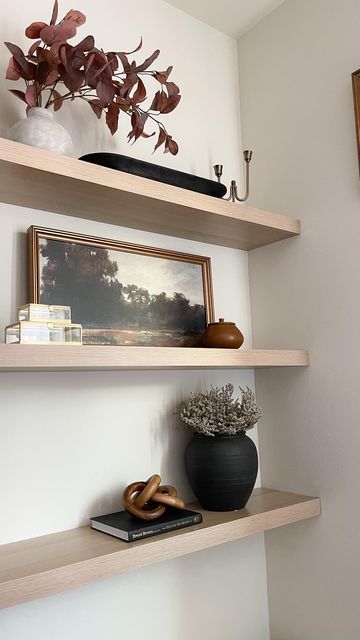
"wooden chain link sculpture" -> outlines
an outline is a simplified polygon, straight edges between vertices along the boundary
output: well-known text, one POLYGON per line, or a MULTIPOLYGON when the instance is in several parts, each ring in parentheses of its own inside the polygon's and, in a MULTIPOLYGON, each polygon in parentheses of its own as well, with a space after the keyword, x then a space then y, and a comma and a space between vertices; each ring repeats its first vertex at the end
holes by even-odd
POLYGON ((179 509, 185 509, 184 501, 177 497, 177 492, 174 486, 166 485, 161 485, 161 477, 156 474, 150 477, 146 482, 135 482, 127 486, 123 494, 123 505, 125 510, 137 518, 147 521, 151 521, 163 515, 167 506, 173 507, 179 509))

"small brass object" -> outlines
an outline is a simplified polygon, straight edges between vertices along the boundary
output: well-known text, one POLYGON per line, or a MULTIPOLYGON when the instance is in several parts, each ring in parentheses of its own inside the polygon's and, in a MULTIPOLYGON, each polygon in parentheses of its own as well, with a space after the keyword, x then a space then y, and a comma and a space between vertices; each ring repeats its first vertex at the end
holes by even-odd
MULTIPOLYGON (((230 185, 229 192, 229 196, 222 199, 235 203, 236 201, 243 202, 247 200, 249 196, 249 165, 251 161, 252 157, 252 150, 245 150, 243 154, 245 165, 245 194, 243 198, 239 197, 238 192, 238 188, 235 180, 232 180, 230 185)), ((213 168, 218 181, 221 182, 221 178, 223 170, 223 165, 219 164, 215 164, 213 168)))
POLYGON ((70 306, 51 305, 30 303, 18 308, 18 317, 19 321, 31 321, 48 322, 67 324, 71 324, 71 310, 70 306))
POLYGON ((71 306, 50 305, 30 303, 18 308, 18 321, 10 325, 5 328, 5 344, 14 344, 63 345, 82 345, 82 325, 71 323, 71 306))
POLYGON ((26 344, 49 345, 82 345, 82 326, 79 324, 73 324, 66 322, 28 321, 24 319, 14 324, 10 325, 5 328, 5 344, 26 344))

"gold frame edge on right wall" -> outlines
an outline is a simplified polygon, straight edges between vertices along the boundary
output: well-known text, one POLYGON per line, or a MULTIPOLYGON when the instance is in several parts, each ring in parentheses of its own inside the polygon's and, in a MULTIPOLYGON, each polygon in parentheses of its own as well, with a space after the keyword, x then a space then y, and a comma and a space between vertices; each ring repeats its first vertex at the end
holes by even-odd
POLYGON ((356 131, 357 145, 359 168, 359 177, 360 175, 360 68, 358 70, 352 73, 352 77, 353 99, 354 105, 355 123, 356 131))

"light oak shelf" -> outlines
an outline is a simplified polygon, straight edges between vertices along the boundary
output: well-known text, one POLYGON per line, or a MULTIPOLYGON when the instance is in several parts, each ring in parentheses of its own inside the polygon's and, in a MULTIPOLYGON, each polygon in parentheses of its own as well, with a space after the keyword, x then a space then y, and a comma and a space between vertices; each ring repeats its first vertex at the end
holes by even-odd
POLYGON ((224 246, 248 250, 300 234, 300 222, 296 219, 219 199, 121 172, 87 163, 82 161, 0 138, 0 201, 12 204, 163 234, 224 246))
POLYGON ((309 355, 307 351, 297 350, 246 350, 163 347, 83 346, 61 346, 0 344, 0 372, 33 371, 128 370, 169 369, 227 369, 281 367, 301 367, 309 365, 309 355))
POLYGON ((195 505, 189 505, 203 512, 203 524, 130 544, 85 527, 0 546, 0 607, 5 607, 47 596, 144 566, 185 555, 244 537, 320 515, 320 499, 316 498, 267 489, 255 489, 245 509, 235 512, 204 512, 195 505))

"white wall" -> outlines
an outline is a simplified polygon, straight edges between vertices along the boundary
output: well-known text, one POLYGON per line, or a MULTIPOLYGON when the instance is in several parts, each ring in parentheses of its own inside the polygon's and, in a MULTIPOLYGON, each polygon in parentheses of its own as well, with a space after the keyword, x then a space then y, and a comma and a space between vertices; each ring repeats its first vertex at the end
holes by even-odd
MULTIPOLYGON (((159 471, 167 482, 175 483, 186 498, 192 496, 183 471, 183 450, 188 436, 176 429, 175 404, 191 390, 231 381, 236 385, 253 384, 253 372, 163 372, 23 374, 1 374, 0 379, 1 432, 0 465, 1 543, 87 524, 89 515, 119 508, 121 491, 127 483, 159 471)), ((268 638, 267 601, 263 536, 255 537, 0 612, 0 637, 11 640, 51 638, 73 640, 130 634, 135 638, 181 640, 186 636, 194 640, 263 640, 268 638)), ((174 64, 174 78, 183 90, 183 104, 171 117, 168 128, 182 146, 177 159, 159 154, 151 157, 152 141, 129 148, 124 142, 128 124, 120 126, 120 134, 111 140, 103 123, 99 124, 86 105, 65 109, 58 115, 72 133, 78 154, 95 150, 115 150, 209 177, 214 162, 223 161, 228 175, 239 174, 241 159, 237 81, 236 42, 158 0, 151 3, 141 0, 134 5, 115 2, 107 3, 107 13, 101 8, 105 5, 91 0, 78 6, 89 15, 84 34, 94 32, 102 46, 131 49, 142 33, 147 55, 158 46, 162 49, 161 66, 174 64), (223 99, 214 101, 214 77, 217 93, 223 99)), ((1 231, 0 330, 15 317, 16 307, 26 299, 26 269, 25 230, 33 224, 207 255, 212 257, 216 314, 236 320, 251 344, 247 262, 247 253, 36 211, 1 205, 1 231)), ((19 2, 14 12, 6 3, 0 7, 0 37, 21 44, 21 28, 33 20, 47 19, 51 8, 49 1, 19 2)), ((5 83, 1 83, 1 133, 21 115, 21 103, 5 92, 5 83)), ((1 69, 5 69, 7 54, 3 47, 0 56, 1 69)), ((64 13, 73 5, 61 3, 64 13)))
POLYGON ((360 6, 358 0, 289 0, 241 39, 239 44, 240 86, 244 146, 254 149, 252 204, 278 212, 300 217, 304 223, 302 237, 252 252, 250 259, 250 278, 254 344, 263 347, 309 347, 312 363, 308 371, 260 373, 256 376, 257 392, 266 414, 260 429, 262 478, 265 485, 322 496, 324 514, 318 519, 267 534, 266 541, 271 637, 275 640, 357 640, 360 636, 359 595, 360 539, 358 534, 360 523, 357 494, 360 479, 359 462, 360 433, 359 426, 360 399, 359 388, 359 276, 360 196, 350 74, 360 66, 360 6))

